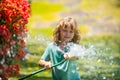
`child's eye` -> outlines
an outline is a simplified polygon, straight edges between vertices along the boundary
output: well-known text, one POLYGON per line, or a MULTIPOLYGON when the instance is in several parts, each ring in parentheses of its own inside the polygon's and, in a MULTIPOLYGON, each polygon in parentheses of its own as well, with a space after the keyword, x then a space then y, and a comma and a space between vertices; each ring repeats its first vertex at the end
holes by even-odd
POLYGON ((73 31, 70 31, 70 33, 73 33, 73 31))

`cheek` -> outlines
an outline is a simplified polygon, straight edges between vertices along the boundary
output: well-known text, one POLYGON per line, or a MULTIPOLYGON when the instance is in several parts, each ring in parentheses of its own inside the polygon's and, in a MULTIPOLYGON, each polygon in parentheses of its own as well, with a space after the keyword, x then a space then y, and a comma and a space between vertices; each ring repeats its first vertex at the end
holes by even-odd
POLYGON ((71 35, 71 41, 74 37, 74 35, 71 35))
POLYGON ((67 34, 64 32, 60 32, 61 37, 62 36, 65 36, 67 34))
POLYGON ((74 37, 75 36, 71 36, 71 41, 74 37))
POLYGON ((71 33, 71 38, 75 37, 74 36, 74 32, 72 35, 71 33))

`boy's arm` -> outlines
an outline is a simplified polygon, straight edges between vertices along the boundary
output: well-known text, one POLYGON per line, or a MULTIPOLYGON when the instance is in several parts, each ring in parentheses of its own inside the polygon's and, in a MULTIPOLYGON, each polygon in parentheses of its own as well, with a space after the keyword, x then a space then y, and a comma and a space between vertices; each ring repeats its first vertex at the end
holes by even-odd
POLYGON ((47 61, 41 59, 41 61, 40 59, 38 63, 39 65, 40 66, 47 68, 51 68, 51 62, 47 61))

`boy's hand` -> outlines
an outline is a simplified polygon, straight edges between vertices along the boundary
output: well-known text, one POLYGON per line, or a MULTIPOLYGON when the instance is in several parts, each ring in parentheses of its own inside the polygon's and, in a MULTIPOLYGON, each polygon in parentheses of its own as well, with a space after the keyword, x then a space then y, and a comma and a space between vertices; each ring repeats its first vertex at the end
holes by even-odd
POLYGON ((45 62, 44 67, 48 69, 52 68, 51 67, 51 63, 49 62, 45 62))
POLYGON ((68 53, 66 53, 63 55, 65 59, 69 59, 68 53))
POLYGON ((65 59, 75 60, 77 58, 75 56, 69 57, 69 53, 65 53, 64 56, 65 59))

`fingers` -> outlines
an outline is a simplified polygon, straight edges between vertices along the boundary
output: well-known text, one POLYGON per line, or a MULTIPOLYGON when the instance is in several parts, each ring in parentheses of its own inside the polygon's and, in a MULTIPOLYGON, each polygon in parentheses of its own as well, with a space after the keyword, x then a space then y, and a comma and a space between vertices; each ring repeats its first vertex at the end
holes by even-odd
POLYGON ((46 62, 46 64, 44 66, 45 68, 50 69, 51 67, 51 63, 50 62, 46 62))
POLYGON ((75 56, 71 56, 70 58, 69 53, 66 53, 63 55, 65 59, 74 60, 76 60, 76 57, 75 56))
POLYGON ((65 53, 64 56, 65 59, 69 59, 68 53, 65 53))

